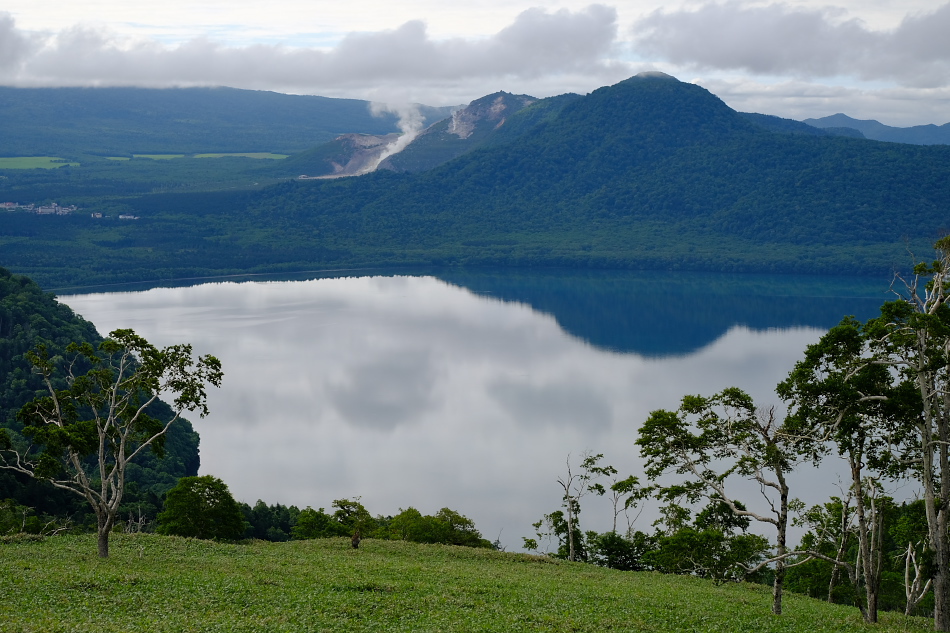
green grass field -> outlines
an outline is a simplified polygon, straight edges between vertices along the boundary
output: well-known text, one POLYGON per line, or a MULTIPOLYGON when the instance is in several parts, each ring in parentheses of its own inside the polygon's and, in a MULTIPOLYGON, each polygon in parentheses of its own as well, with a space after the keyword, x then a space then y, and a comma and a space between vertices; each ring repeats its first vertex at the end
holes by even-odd
POLYGON ((931 631, 932 620, 885 613, 879 626, 864 626, 857 608, 833 605, 796 595, 787 595, 784 616, 772 616, 770 588, 748 584, 719 585, 689 577, 615 571, 578 563, 568 563, 521 554, 390 541, 364 540, 360 550, 351 550, 348 538, 278 543, 221 544, 172 537, 115 534, 109 560, 96 558, 95 535, 61 536, 38 542, 0 542, 0 632, 156 632, 445 631, 590 631, 721 631, 725 632, 860 631, 931 631))
POLYGON ((284 154, 277 154, 266 152, 259 152, 257 153, 217 153, 195 154, 193 158, 210 158, 233 157, 241 157, 257 159, 265 159, 280 160, 288 157, 290 155, 284 154))
MULTIPOLYGON (((290 155, 282 154, 277 154, 266 152, 253 152, 251 153, 207 153, 190 155, 193 158, 211 158, 234 157, 240 157, 256 159, 266 159, 277 160, 286 158, 290 155)), ((184 158, 189 155, 182 154, 133 154, 133 158, 144 158, 156 160, 167 160, 179 158, 184 158)), ((129 157, 105 157, 110 160, 129 160, 129 157)))
POLYGON ((76 162, 70 162, 64 159, 58 157, 44 156, 35 156, 31 157, 0 157, 0 169, 33 169, 37 168, 48 169, 53 169, 63 167, 64 165, 75 166, 81 166, 76 162))
POLYGON ((186 155, 182 154, 133 154, 133 158, 145 158, 155 160, 168 160, 178 158, 182 158, 186 155))

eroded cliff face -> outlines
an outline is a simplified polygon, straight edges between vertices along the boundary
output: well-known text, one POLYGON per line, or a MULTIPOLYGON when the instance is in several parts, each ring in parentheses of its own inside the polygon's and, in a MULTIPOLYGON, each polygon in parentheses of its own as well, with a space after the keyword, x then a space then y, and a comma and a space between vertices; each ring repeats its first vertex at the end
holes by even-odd
POLYGON ((480 146, 513 115, 537 101, 534 97, 498 92, 481 98, 456 111, 449 117, 434 124, 407 142, 409 137, 396 134, 379 135, 359 134, 345 134, 324 145, 309 151, 306 160, 300 159, 302 178, 330 178, 357 175, 380 169, 415 172, 431 169, 480 146))
POLYGON ((469 106, 455 112, 449 120, 446 132, 457 136, 462 139, 469 138, 478 127, 491 125, 494 130, 504 124, 506 116, 518 111, 536 101, 536 99, 523 95, 512 95, 505 93, 497 93, 472 102, 469 106))
POLYGON ((400 152, 388 157, 380 163, 379 168, 415 172, 430 169, 478 147, 496 130, 503 126, 508 118, 536 101, 534 97, 498 92, 481 98, 456 112, 450 117, 431 126, 420 134, 400 152))
POLYGON ((333 168, 332 176, 349 176, 372 171, 386 148, 398 138, 398 133, 384 135, 348 134, 337 137, 334 142, 340 146, 340 152, 337 156, 328 158, 328 162, 333 168))
POLYGON ((330 178, 357 175, 374 170, 385 150, 399 138, 399 134, 393 133, 384 135, 354 134, 343 134, 330 142, 309 151, 305 162, 301 162, 301 178, 330 178))

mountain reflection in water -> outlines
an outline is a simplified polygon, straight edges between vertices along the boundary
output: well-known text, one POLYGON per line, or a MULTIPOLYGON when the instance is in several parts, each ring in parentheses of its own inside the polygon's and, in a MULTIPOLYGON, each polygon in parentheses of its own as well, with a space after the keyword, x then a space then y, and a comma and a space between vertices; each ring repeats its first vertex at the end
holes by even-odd
MULTIPOLYGON (((531 524, 561 503, 556 482, 568 453, 599 452, 623 474, 640 474, 635 431, 653 409, 675 408, 684 393, 710 393, 731 385, 743 387, 764 404, 776 401, 772 391, 811 342, 846 313, 868 318, 885 297, 886 281, 784 277, 562 272, 438 272, 424 276, 375 276, 236 283, 65 296, 60 298, 104 332, 129 326, 157 345, 190 342, 198 353, 213 353, 223 361, 224 387, 209 394, 210 417, 192 420, 201 435, 202 474, 221 476, 240 500, 328 507, 333 499, 360 496, 372 513, 393 514, 411 505, 428 514, 448 505, 473 519, 486 537, 517 548, 521 536, 532 536, 531 524)), ((832 494, 827 476, 804 472, 799 478, 808 486, 792 493, 814 503, 832 494)), ((592 499, 581 517, 584 529, 606 530, 611 514, 603 499, 592 499)), ((637 525, 645 530, 652 520, 648 510, 637 525)))

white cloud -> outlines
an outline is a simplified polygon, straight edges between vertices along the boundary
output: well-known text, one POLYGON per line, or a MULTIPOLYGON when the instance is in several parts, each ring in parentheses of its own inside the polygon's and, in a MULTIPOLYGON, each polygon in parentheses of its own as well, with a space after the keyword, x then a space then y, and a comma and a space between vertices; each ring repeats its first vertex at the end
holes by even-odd
POLYGON ((773 83, 760 82, 750 78, 699 78, 691 80, 717 95, 732 108, 745 112, 760 112, 798 120, 822 117, 837 113, 844 113, 858 119, 875 119, 888 125, 903 127, 931 123, 942 124, 950 122, 950 86, 926 89, 904 87, 870 88, 823 84, 796 80, 773 83))
POLYGON ((0 84, 26 86, 98 85, 175 86, 217 85, 352 98, 400 104, 458 105, 499 90, 542 97, 569 92, 585 93, 645 70, 660 70, 707 87, 737 109, 800 118, 843 112, 896 125, 947 122, 950 66, 950 3, 935 8, 924 0, 882 1, 871 4, 840 0, 831 8, 817 0, 796 0, 768 4, 746 0, 660 3, 654 0, 611 7, 577 0, 500 2, 484 0, 461 7, 423 0, 382 7, 371 0, 358 0, 315 13, 306 1, 276 0, 266 13, 253 0, 212 1, 184 6, 181 0, 171 0, 145 15, 130 3, 96 0, 51 16, 37 10, 32 0, 10 0, 10 13, 0 12, 0 84), (80 19, 92 21, 80 26, 63 27, 80 19))
POLYGON ((738 2, 704 4, 695 9, 657 10, 636 22, 633 28, 635 50, 642 54, 660 58, 674 64, 704 69, 745 71, 753 74, 790 76, 800 78, 848 76, 868 81, 885 80, 908 86, 931 87, 946 86, 950 80, 950 2, 930 12, 908 15, 892 30, 873 30, 857 19, 842 19, 842 10, 798 8, 779 3, 762 6, 747 6, 738 2))
POLYGON ((411 85, 417 87, 454 86, 464 82, 511 79, 536 80, 562 75, 615 79, 616 67, 607 61, 617 34, 617 11, 602 5, 591 5, 579 11, 528 9, 517 16, 512 24, 485 38, 436 40, 429 36, 425 23, 414 19, 392 30, 348 34, 330 50, 261 44, 229 47, 201 36, 171 47, 152 40, 126 40, 106 30, 76 26, 45 37, 31 36, 17 29, 9 14, 1 14, 0 82, 15 85, 130 85, 151 86, 216 85, 320 93, 344 90, 379 90, 384 87, 411 85))

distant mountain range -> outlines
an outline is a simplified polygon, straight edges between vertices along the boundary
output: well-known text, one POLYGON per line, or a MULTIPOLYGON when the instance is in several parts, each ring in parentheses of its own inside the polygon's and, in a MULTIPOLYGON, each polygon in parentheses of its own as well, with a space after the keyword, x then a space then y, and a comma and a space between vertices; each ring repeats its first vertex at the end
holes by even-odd
POLYGON ((811 118, 805 119, 804 123, 821 129, 848 128, 859 131, 865 138, 881 141, 922 145, 950 144, 950 122, 939 126, 932 124, 909 127, 894 127, 883 124, 875 120, 858 120, 841 113, 817 119, 811 118))
MULTIPOLYGON (((140 88, 20 88, 0 87, 0 155, 113 155, 215 152, 256 152, 297 153, 329 141, 344 133, 390 134, 399 131, 397 115, 387 112, 374 116, 367 101, 223 88, 148 89, 140 88)), ((418 107, 425 125, 450 115, 453 108, 418 107)))

